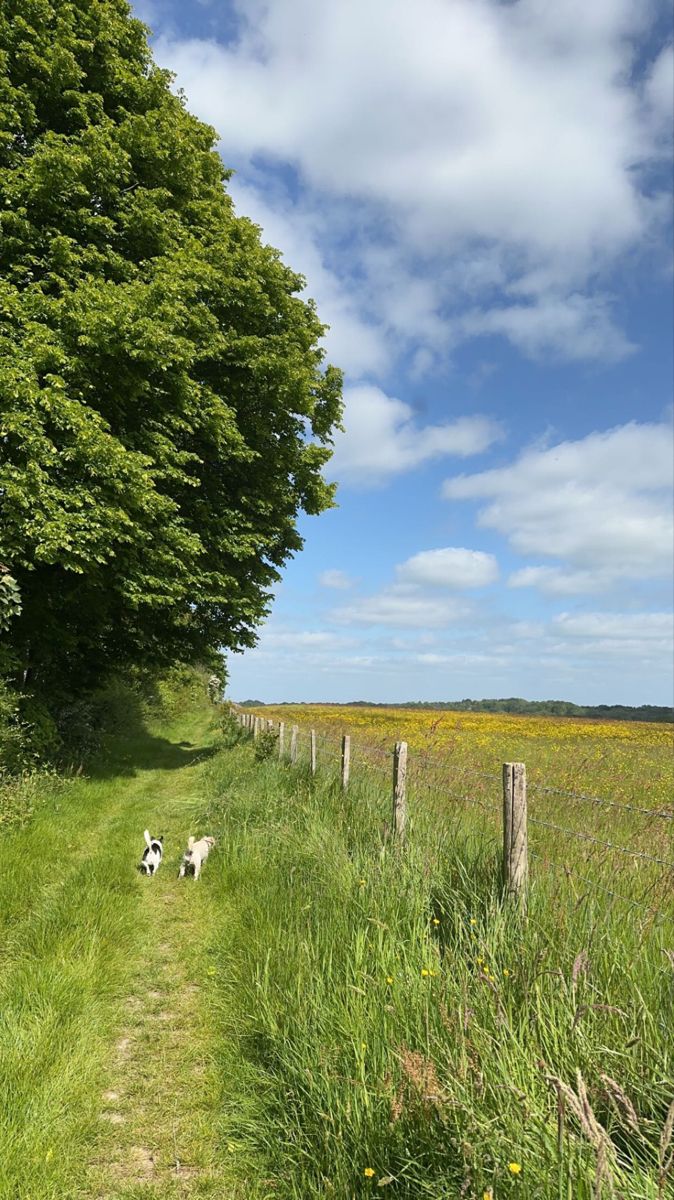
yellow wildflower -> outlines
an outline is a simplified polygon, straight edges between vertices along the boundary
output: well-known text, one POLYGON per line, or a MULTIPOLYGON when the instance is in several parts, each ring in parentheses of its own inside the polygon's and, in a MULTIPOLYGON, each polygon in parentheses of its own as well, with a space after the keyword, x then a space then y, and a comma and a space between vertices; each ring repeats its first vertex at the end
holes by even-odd
POLYGON ((514 1175, 518 1175, 522 1172, 522 1167, 519 1163, 515 1162, 509 1162, 508 1165, 508 1170, 514 1175))
POLYGON ((509 969, 505 968, 503 971, 503 974, 506 978, 510 976, 511 973, 509 969))
POLYGON ((434 926, 438 926, 440 924, 440 920, 437 918, 433 918, 433 922, 432 922, 434 926))
POLYGON ((359 882, 359 886, 361 887, 365 886, 366 882, 366 880, 364 879, 360 879, 359 882))
POLYGON ((386 979, 387 984, 391 985, 394 981, 392 976, 387 976, 386 979))
POLYGON ((477 922, 475 918, 471 918, 470 921, 471 926, 475 926, 477 922))
POLYGON ((375 1174, 374 1168, 368 1167, 364 1169, 364 1176, 367 1178, 372 1178, 375 1174))
POLYGON ((425 968, 421 968, 421 973, 422 977, 427 977, 429 974, 429 970, 425 968))
POLYGON ((363 1050, 363 1051, 367 1048, 367 1044, 365 1042, 361 1042, 361 1050, 363 1050))

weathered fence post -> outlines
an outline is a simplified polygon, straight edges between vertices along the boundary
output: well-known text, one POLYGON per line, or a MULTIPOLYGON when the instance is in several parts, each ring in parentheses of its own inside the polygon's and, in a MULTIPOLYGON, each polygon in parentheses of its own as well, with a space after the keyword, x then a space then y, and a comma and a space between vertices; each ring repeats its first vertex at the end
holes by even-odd
POLYGON ((525 906, 528 880, 527 815, 526 771, 524 763, 503 763, 503 872, 504 886, 507 894, 525 906))
POLYGON ((297 760, 297 748, 298 728, 296 724, 291 727, 290 754, 290 760, 291 764, 295 764, 297 760))
POLYGON ((342 739, 341 758, 341 785, 343 792, 347 789, 349 784, 350 766, 350 758, 351 742, 350 735, 343 735, 342 739))
POLYGON ((316 774, 316 734, 314 729, 310 729, 310 768, 312 776, 316 774))
POLYGON ((284 741, 285 723, 281 721, 279 722, 278 745, 278 749, 279 759, 282 759, 284 756, 284 741))
POLYGON ((255 740, 259 737, 261 724, 261 719, 256 716, 253 719, 253 736, 255 740))
POLYGON ((393 815, 392 826, 394 835, 400 843, 404 842, 407 817, 406 790, 407 756, 408 747, 405 741, 395 743, 393 762, 393 815))
POLYGON ((273 732, 274 725, 274 721, 272 719, 268 719, 266 723, 267 732, 273 732))

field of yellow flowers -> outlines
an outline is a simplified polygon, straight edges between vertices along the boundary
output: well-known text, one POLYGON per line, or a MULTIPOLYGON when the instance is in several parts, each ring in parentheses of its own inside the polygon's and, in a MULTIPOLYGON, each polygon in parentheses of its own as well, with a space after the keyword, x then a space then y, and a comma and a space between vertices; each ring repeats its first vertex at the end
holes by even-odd
POLYGON ((610 800, 626 802, 656 809, 672 805, 674 794, 674 726, 666 724, 523 716, 518 715, 329 705, 286 705, 256 710, 265 716, 336 738, 343 733, 350 733, 354 752, 361 745, 388 752, 396 740, 407 740, 411 761, 444 763, 449 771, 477 771, 498 774, 504 761, 525 761, 530 784, 603 796, 610 800))
POLYGON ((367 769, 386 788, 390 777, 392 748, 396 740, 405 740, 409 746, 408 777, 412 812, 439 820, 451 814, 461 823, 480 821, 483 834, 499 837, 502 762, 525 762, 527 770, 531 853, 539 867, 587 878, 610 891, 617 880, 619 893, 639 903, 658 905, 669 901, 673 875, 667 864, 674 860, 674 726, 663 724, 411 709, 320 705, 285 705, 254 710, 268 719, 298 726, 300 755, 307 750, 309 729, 316 730, 319 764, 337 769, 340 734, 351 735, 352 773, 367 769))

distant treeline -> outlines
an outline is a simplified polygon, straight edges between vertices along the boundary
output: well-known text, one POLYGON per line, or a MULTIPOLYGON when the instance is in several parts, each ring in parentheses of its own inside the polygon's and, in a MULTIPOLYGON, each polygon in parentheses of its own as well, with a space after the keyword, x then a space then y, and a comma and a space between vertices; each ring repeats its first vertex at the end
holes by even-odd
MULTIPOLYGON (((578 705, 571 702, 554 700, 531 701, 515 698, 428 702, 410 701, 397 704, 380 703, 363 700, 347 702, 343 707, 368 707, 388 709, 392 708, 501 713, 544 716, 581 717, 598 719, 652 722, 674 722, 674 709, 662 706, 648 705, 636 706, 616 705, 578 705)), ((262 701, 248 700, 243 702, 244 707, 261 706, 262 701)), ((324 702, 324 706, 329 706, 329 702, 324 702)))

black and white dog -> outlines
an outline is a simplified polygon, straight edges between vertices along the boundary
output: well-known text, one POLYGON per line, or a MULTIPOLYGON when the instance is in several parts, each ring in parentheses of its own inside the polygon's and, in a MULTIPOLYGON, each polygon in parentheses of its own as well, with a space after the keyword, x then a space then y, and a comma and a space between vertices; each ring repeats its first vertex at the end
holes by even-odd
POLYGON ((143 852, 142 859, 138 866, 139 871, 143 874, 151 876, 157 871, 161 863, 163 855, 163 837, 155 838, 151 838, 148 830, 144 830, 144 835, 146 847, 143 852))

